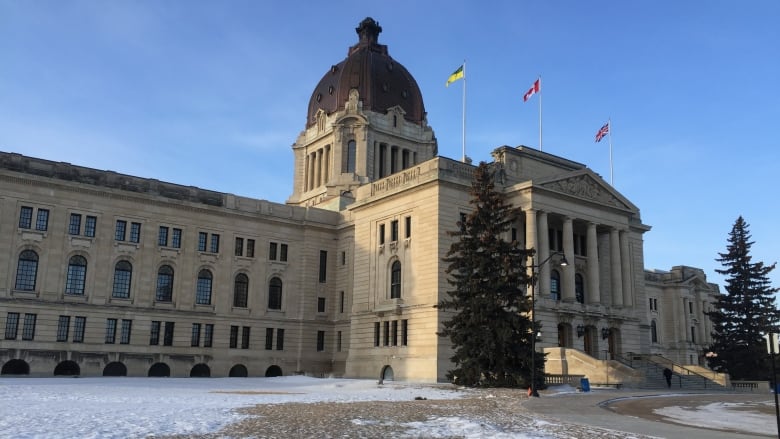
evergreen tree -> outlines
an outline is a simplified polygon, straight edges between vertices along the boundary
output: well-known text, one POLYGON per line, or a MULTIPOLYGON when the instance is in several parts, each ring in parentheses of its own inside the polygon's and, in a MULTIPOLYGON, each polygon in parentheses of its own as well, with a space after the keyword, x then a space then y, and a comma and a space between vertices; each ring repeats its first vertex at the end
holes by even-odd
POLYGON ((768 275, 775 268, 775 264, 766 265, 762 262, 753 262, 749 251, 753 244, 748 225, 741 216, 736 221, 729 235, 726 253, 719 253, 720 258, 716 260, 722 264, 724 269, 715 271, 726 276, 726 294, 721 295, 717 303, 717 309, 708 314, 713 323, 713 344, 708 348, 718 356, 707 357, 709 365, 713 370, 729 373, 733 380, 751 380, 766 379, 769 375, 769 360, 763 336, 770 332, 777 332, 780 319, 780 313, 776 307, 774 294, 780 289, 771 287, 768 275))
MULTIPOLYGON (((450 320, 444 322, 440 336, 449 337, 455 354, 450 359, 456 366, 446 376, 455 383, 470 386, 501 387, 527 387, 530 383, 531 369, 532 337, 539 328, 533 328, 530 317, 530 300, 523 293, 532 280, 526 273, 525 263, 534 251, 520 248, 517 241, 509 242, 503 238, 520 212, 505 202, 504 195, 495 189, 493 170, 484 161, 476 168, 470 194, 473 211, 459 222, 460 230, 449 233, 455 238, 444 261, 449 264, 446 270, 452 290, 448 291, 449 297, 438 304, 439 309, 455 311, 450 320)), ((537 384, 542 381, 544 366, 544 354, 538 354, 535 360, 537 384)))

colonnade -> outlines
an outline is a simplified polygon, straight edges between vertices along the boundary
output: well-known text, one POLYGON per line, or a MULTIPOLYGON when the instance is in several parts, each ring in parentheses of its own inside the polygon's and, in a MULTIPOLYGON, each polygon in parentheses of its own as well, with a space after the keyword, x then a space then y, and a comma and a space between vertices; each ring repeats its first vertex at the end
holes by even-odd
POLYGON ((392 174, 404 169, 411 167, 417 163, 417 152, 411 149, 401 147, 384 143, 375 143, 375 156, 378 159, 374 161, 374 174, 378 179, 392 174))
MULTIPOLYGON (((563 302, 576 302, 575 286, 576 266, 575 262, 584 258, 586 263, 586 271, 580 274, 586 278, 584 286, 585 292, 583 300, 585 304, 600 304, 621 307, 630 307, 634 305, 633 285, 631 273, 631 261, 629 249, 629 230, 586 221, 584 256, 575 255, 575 235, 574 218, 562 215, 562 251, 569 265, 557 268, 561 274, 560 291, 563 302), (608 239, 609 265, 604 271, 601 264, 606 262, 599 259, 598 245, 599 239, 608 239), (608 279, 601 279, 601 274, 605 271, 609 273, 608 279), (602 295, 602 290, 610 293, 609 297, 602 295), (602 288, 602 282, 607 282, 608 288, 602 288)), ((528 208, 525 212, 526 232, 526 248, 533 248, 537 250, 535 264, 539 264, 547 260, 551 256, 548 212, 528 208)), ((551 290, 551 280, 552 260, 538 267, 538 288, 536 294, 549 294, 551 290)))
POLYGON ((306 155, 305 160, 304 183, 304 192, 311 190, 326 183, 331 174, 331 145, 326 145, 315 150, 306 155))

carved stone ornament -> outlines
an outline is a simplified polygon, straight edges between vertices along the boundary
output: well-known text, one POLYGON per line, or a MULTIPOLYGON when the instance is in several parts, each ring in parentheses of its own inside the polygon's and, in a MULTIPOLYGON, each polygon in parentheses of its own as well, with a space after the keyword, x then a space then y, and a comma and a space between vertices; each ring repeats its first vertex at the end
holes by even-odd
POLYGON ((580 198, 589 199, 605 204, 625 209, 629 208, 624 203, 614 196, 605 188, 588 175, 581 175, 553 182, 543 185, 545 188, 572 195, 580 198))

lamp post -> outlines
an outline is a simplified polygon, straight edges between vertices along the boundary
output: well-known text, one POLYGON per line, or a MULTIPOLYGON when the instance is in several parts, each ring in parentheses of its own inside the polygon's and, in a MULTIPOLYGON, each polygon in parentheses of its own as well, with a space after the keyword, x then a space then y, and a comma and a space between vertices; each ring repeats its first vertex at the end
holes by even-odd
POLYGON ((530 396, 535 397, 539 397, 539 394, 536 388, 535 381, 536 369, 535 371, 536 342, 537 334, 535 322, 535 300, 536 290, 535 286, 538 279, 538 270, 547 263, 555 256, 559 254, 563 256, 558 266, 567 266, 568 264, 564 254, 560 252, 554 252, 549 256, 537 265, 534 265, 534 256, 531 256, 532 281, 531 286, 531 311, 532 333, 532 341, 531 345, 532 349, 531 356, 531 379, 530 396))

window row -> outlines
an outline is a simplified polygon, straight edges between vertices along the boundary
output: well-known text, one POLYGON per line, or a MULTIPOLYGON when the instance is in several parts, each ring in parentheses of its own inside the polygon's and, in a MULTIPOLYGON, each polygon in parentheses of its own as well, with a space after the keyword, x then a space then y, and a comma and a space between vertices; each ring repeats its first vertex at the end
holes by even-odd
POLYGON ((402 320, 397 320, 378 322, 374 322, 374 347, 385 346, 408 346, 408 322, 407 318, 402 320), (400 323, 400 340, 399 337, 399 321, 400 323))
MULTIPOLYGON (((389 242, 397 242, 399 239, 399 220, 391 220, 389 224, 389 242)), ((378 235, 379 245, 385 244, 386 238, 386 223, 380 223, 378 229, 379 237, 378 235)), ((404 238, 411 238, 411 217, 407 215, 404 219, 404 238)))
MULTIPOLYGON (((550 291, 552 298, 557 301, 561 301, 561 288, 560 273, 556 270, 552 270, 550 276, 550 291)), ((584 303, 585 297, 585 284, 583 276, 578 273, 575 276, 575 298, 578 303, 584 303)))

